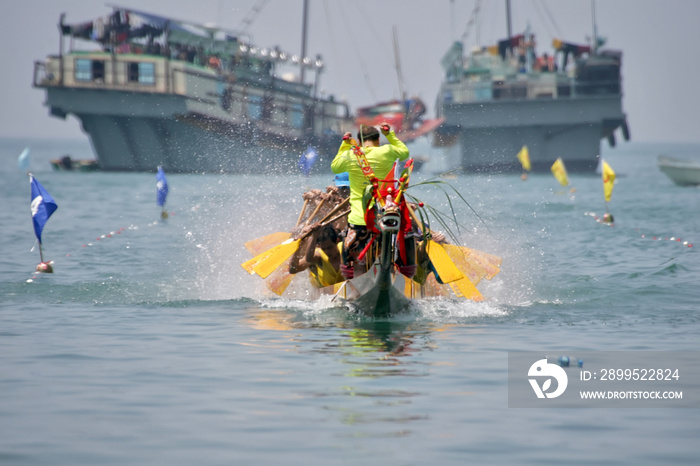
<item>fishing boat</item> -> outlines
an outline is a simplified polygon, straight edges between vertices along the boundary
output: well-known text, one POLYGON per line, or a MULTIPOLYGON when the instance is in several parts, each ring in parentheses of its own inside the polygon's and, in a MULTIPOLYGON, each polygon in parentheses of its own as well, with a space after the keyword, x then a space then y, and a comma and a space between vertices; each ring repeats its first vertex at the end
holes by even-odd
POLYGON ((418 96, 402 100, 394 100, 383 102, 370 106, 357 108, 355 123, 357 125, 378 126, 386 122, 395 129, 397 136, 407 143, 432 132, 442 124, 445 118, 425 119, 426 107, 423 101, 418 96))
POLYGON ((474 48, 467 52, 462 41, 455 42, 440 61, 445 73, 436 101, 437 116, 446 119, 435 132, 434 146, 448 148, 459 158, 462 168, 469 172, 520 171, 515 155, 523 145, 528 146, 533 172, 546 172, 555 159, 562 157, 571 172, 594 172, 597 166, 601 140, 606 138, 613 147, 616 143, 615 131, 619 130, 625 140, 630 140, 630 132, 622 106, 621 51, 601 49, 602 38, 597 35, 594 16, 594 37, 591 44, 583 45, 553 39, 551 54, 536 55, 534 34, 528 28, 519 35, 511 32, 510 0, 506 0, 507 37, 492 46, 474 48))
MULTIPOLYGON (((412 169, 412 160, 411 159, 394 179, 382 180, 382 188, 376 182, 367 187, 366 198, 375 201, 369 205, 366 217, 371 237, 366 247, 359 255, 353 276, 341 282, 316 290, 322 294, 333 295, 332 300, 346 303, 359 314, 374 318, 384 318, 407 310, 412 302, 418 299, 441 297, 479 301, 484 299, 476 286, 483 278, 490 279, 500 272, 501 258, 455 244, 443 244, 433 239, 433 233, 427 221, 428 214, 424 206, 408 203, 406 191, 412 169), (414 229, 419 232, 420 240, 413 251, 404 240, 406 232, 414 229), (402 268, 406 257, 414 257, 415 267, 402 268), (358 267, 365 268, 357 273, 358 267)), ((268 289, 279 296, 284 296, 293 278, 288 271, 289 259, 303 243, 304 236, 298 236, 299 226, 317 223, 332 224, 349 213, 343 210, 349 200, 336 197, 332 202, 314 200, 311 204, 305 202, 296 229, 289 233, 277 232, 248 242, 245 246, 255 256, 242 264, 244 269, 263 278, 268 289)))
POLYGON ((676 158, 664 155, 658 155, 658 168, 673 181, 677 186, 696 186, 700 185, 700 161, 689 160, 676 158))
POLYGON ((317 88, 324 65, 322 57, 307 57, 304 37, 301 57, 274 47, 262 48, 237 32, 173 19, 129 8, 114 7, 111 15, 68 25, 63 14, 59 22, 60 36, 59 53, 34 64, 33 86, 46 91, 46 103, 52 116, 64 119, 70 115, 76 117, 89 138, 101 170, 150 171, 159 165, 169 172, 262 173, 296 171, 300 155, 311 145, 319 152, 317 167, 326 166, 337 150, 337 141, 353 124, 348 106, 332 97, 317 97, 317 88), (306 84, 305 72, 315 73, 314 84, 306 84), (283 71, 290 68, 298 73, 290 77, 283 71), (70 40, 69 50, 63 45, 66 38, 70 40), (276 155, 270 164, 270 150, 276 155))

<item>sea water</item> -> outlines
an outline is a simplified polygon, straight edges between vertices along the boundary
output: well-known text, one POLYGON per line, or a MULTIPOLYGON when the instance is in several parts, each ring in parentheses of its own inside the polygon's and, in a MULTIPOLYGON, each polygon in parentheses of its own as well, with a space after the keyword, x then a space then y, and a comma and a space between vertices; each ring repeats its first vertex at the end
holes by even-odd
MULTIPOLYGON (((700 146, 628 143, 602 154, 618 175, 609 208, 616 220, 613 228, 597 221, 605 211, 601 176, 570 174, 570 186, 564 188, 549 174, 532 175, 524 182, 516 175, 459 175, 438 179, 449 183, 412 188, 410 193, 460 222, 449 226, 465 245, 503 258, 500 274, 479 284, 485 302, 444 299, 420 301, 407 312, 380 322, 360 317, 333 300, 306 300, 306 278, 297 277, 290 288, 297 294, 281 299, 267 292, 261 279, 246 274, 239 264, 251 257, 243 245, 248 240, 291 228, 301 210, 303 191, 330 185, 333 175, 272 177, 205 174, 169 174, 168 220, 160 219, 154 173, 53 172, 48 161, 69 152, 75 159, 92 157, 87 142, 4 139, 0 149, 0 464, 402 464, 698 464, 700 409, 516 409, 508 407, 508 352, 529 350, 556 357, 586 351, 698 351, 700 328, 700 189, 675 187, 656 166, 657 154, 692 155, 700 146), (31 150, 31 170, 59 205, 43 232, 43 259, 54 261, 54 274, 36 274, 39 255, 32 228, 28 176, 17 169, 17 157, 27 145, 31 150)), ((433 175, 416 172, 413 184, 433 175)))

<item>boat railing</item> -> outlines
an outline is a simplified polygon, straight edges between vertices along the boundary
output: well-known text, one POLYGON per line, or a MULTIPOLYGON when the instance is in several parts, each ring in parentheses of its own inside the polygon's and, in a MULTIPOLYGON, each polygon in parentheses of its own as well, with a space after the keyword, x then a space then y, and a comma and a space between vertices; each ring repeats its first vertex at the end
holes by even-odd
MULTIPOLYGON (((183 69, 184 65, 173 65, 175 62, 159 57, 144 55, 117 55, 101 52, 90 53, 86 52, 60 56, 49 56, 46 62, 35 61, 33 81, 34 87, 53 87, 94 88, 114 90, 124 90, 145 92, 178 93, 184 93, 184 89, 174 86, 175 76, 178 69, 183 69)), ((203 67, 202 72, 207 73, 203 67)), ((212 71, 208 74, 214 75, 212 71)))
POLYGON ((46 62, 35 61, 33 83, 34 87, 57 87, 96 88, 127 91, 171 93, 184 95, 188 93, 185 76, 189 76, 214 82, 239 82, 255 87, 273 89, 286 93, 291 93, 312 99, 312 85, 276 79, 243 67, 236 67, 230 72, 154 55, 128 54, 113 54, 102 52, 84 52, 61 56, 49 56, 46 62))
POLYGON ((47 67, 45 62, 37 61, 34 62, 33 83, 33 87, 41 87, 41 83, 44 83, 53 81, 53 76, 49 77, 47 73, 47 67))
POLYGON ((317 99, 311 96, 306 85, 271 78, 267 81, 261 82, 253 77, 236 74, 224 74, 211 69, 180 61, 145 55, 114 55, 102 53, 85 53, 66 56, 52 56, 45 62, 34 62, 33 87, 97 89, 183 96, 197 105, 207 105, 209 111, 219 112, 222 118, 234 120, 249 119, 288 131, 301 133, 310 130, 318 135, 328 131, 342 133, 347 126, 350 112, 346 103, 329 99, 317 99), (90 61, 90 67, 81 67, 77 60, 90 61))
MULTIPOLYGON (((447 104, 472 103, 487 101, 526 100, 549 99, 572 99, 584 97, 612 95, 617 96, 621 94, 621 84, 619 80, 594 80, 584 81, 571 78, 564 79, 530 79, 517 80, 495 79, 491 81, 465 81, 454 83, 444 82, 437 99, 447 104)), ((552 74, 553 78, 557 76, 552 74)))

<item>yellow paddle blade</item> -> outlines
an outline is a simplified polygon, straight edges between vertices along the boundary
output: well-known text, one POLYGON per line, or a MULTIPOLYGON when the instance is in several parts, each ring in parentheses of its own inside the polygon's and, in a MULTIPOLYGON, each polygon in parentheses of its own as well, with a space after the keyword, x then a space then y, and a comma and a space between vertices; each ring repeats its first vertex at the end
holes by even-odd
POLYGON ((484 300, 484 298, 474 285, 474 284, 470 282, 468 278, 465 277, 461 279, 456 281, 449 284, 457 296, 466 298, 474 301, 479 302, 484 300))
POLYGON ((442 245, 431 240, 428 240, 427 250, 429 258, 443 283, 450 283, 464 278, 464 274, 457 268, 448 255, 442 245))
POLYGON ((503 261, 500 257, 480 251, 461 246, 445 244, 444 247, 446 251, 455 264, 472 283, 476 285, 484 278, 490 280, 500 272, 500 265, 503 261))
POLYGON ((254 273, 252 269, 252 267, 258 263, 263 257, 259 256, 257 256, 253 258, 248 260, 241 264, 241 265, 248 273, 252 274, 254 273))
POLYGON ((264 261, 277 252, 277 248, 293 241, 290 239, 283 243, 276 246, 272 247, 252 258, 248 260, 241 264, 241 265, 248 273, 252 274, 257 273, 255 269, 256 265, 264 261))
POLYGON ((292 256, 299 246, 300 240, 287 240, 289 241, 274 247, 265 253, 266 256, 251 266, 251 273, 257 273, 261 278, 266 278, 276 269, 292 256))
POLYGON ((464 247, 460 247, 464 252, 467 257, 467 260, 472 263, 477 264, 486 271, 485 279, 490 280, 500 272, 500 265, 503 261, 500 257, 480 251, 464 247))
POLYGON ((425 284, 421 286, 424 296, 431 297, 450 297, 449 285, 439 284, 436 279, 434 274, 430 274, 426 279, 425 284))
POLYGON ((289 258, 269 276, 265 280, 265 284, 269 290, 279 296, 283 294, 291 282, 295 275, 289 273, 289 266, 290 258, 289 258))
POLYGON ((286 232, 277 232, 258 238, 254 239, 244 243, 244 247, 253 255, 257 255, 264 251, 285 241, 291 237, 291 234, 286 232))
POLYGON ((445 244, 444 247, 450 258, 452 258, 457 267, 462 271, 465 277, 449 284, 456 296, 479 302, 485 299, 475 286, 487 273, 481 263, 476 256, 469 255, 472 250, 463 247, 445 244))
POLYGON ((274 248, 270 248, 264 252, 248 260, 241 264, 241 265, 248 273, 253 274, 255 273, 253 267, 258 263, 269 256, 271 252, 274 248))
POLYGON ((477 285, 487 274, 486 270, 481 266, 479 262, 472 259, 471 260, 467 251, 463 250, 463 248, 455 245, 445 244, 443 247, 453 262, 459 269, 469 280, 472 284, 477 285))

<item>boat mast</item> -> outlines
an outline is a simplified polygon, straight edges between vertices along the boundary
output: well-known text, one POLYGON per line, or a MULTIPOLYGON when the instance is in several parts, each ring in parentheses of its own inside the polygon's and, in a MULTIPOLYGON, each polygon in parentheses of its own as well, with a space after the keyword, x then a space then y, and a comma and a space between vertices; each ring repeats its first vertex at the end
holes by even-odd
POLYGON ((65 13, 61 13, 58 27, 59 29, 59 61, 60 65, 59 80, 59 85, 62 86, 64 81, 63 76, 63 72, 64 68, 63 64, 64 42, 64 36, 63 29, 65 17, 65 13))
POLYGON ((593 43, 592 45, 593 55, 597 55, 598 41, 597 26, 596 22, 595 5, 595 0, 591 0, 592 15, 593 29, 593 43))
POLYGON ((506 9, 507 29, 507 36, 509 40, 512 37, 511 18, 511 5, 510 0, 506 0, 506 9))
POLYGON ((406 129, 409 109, 407 108, 406 103, 407 98, 405 92, 403 82, 398 43, 396 26, 394 24, 393 29, 393 41, 395 60, 395 66, 397 73, 401 103, 403 110, 402 130, 406 129))
POLYGON ((305 79, 305 69, 304 58, 306 57, 307 37, 308 10, 308 0, 303 0, 303 13, 302 36, 301 56, 300 65, 300 83, 303 84, 305 79))
POLYGON ((455 30, 455 23, 454 4, 454 0, 450 0, 450 38, 452 42, 456 39, 455 30))
POLYGON ((400 95, 402 100, 405 100, 406 97, 403 84, 402 70, 401 67, 399 51, 396 26, 394 24, 393 31, 393 44, 395 59, 395 66, 397 73, 400 95))

